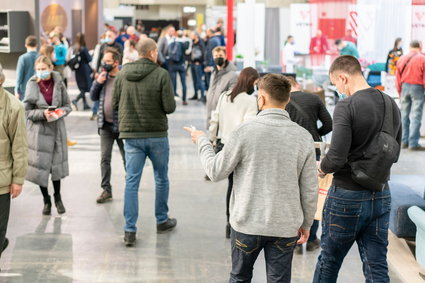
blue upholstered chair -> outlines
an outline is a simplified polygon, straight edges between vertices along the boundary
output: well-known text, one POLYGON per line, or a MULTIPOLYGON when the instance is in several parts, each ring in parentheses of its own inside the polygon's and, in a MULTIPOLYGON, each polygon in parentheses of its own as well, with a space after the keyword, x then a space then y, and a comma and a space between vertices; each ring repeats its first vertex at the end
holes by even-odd
POLYGON ((416 235, 416 259, 417 261, 424 270, 425 268, 425 211, 417 206, 413 206, 408 209, 408 214, 410 218, 416 226, 417 230, 416 235))

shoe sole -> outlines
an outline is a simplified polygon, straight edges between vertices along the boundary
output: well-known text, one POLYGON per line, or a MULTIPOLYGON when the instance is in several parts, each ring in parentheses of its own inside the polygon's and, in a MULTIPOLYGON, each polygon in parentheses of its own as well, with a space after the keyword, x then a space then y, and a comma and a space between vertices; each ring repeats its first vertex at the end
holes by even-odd
POLYGON ((135 245, 135 242, 131 243, 129 242, 125 242, 125 246, 127 247, 131 247, 135 245))
POLYGON ((111 201, 114 199, 112 197, 104 200, 98 201, 100 200, 96 200, 97 203, 101 204, 106 202, 111 201))
POLYGON ((171 227, 165 230, 157 230, 157 233, 160 234, 166 233, 171 231, 175 229, 176 227, 177 226, 172 226, 174 227, 171 227))

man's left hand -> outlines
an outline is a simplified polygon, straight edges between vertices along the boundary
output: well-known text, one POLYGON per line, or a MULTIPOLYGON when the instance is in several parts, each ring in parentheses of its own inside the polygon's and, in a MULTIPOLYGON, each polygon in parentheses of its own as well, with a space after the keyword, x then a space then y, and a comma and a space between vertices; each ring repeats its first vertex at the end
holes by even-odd
POLYGON ((22 190, 22 185, 16 184, 11 184, 10 187, 10 193, 12 198, 16 198, 17 197, 21 194, 22 190))
POLYGON ((198 140, 200 137, 205 135, 206 134, 202 131, 197 130, 194 128, 188 127, 184 127, 184 130, 190 133, 192 138, 192 142, 195 144, 197 144, 198 140))

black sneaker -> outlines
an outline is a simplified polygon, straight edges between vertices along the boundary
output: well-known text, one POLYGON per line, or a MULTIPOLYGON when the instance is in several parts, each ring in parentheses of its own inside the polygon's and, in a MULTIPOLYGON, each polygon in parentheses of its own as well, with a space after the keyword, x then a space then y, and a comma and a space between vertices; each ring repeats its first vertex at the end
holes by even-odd
POLYGON ((307 243, 306 247, 307 251, 313 251, 319 248, 320 246, 320 241, 321 240, 317 239, 316 240, 311 242, 307 242, 307 243))
POLYGON ((134 245, 136 241, 136 232, 129 232, 125 231, 124 240, 126 246, 129 247, 134 246, 134 245))
POLYGON ((189 98, 189 100, 198 100, 198 97, 196 96, 192 96, 194 97, 189 98))
POLYGON ((167 218, 169 219, 165 222, 160 224, 157 224, 157 233, 164 233, 173 230, 177 224, 177 220, 173 218, 167 218))
POLYGON ((101 193, 101 195, 97 198, 96 202, 99 203, 104 203, 108 201, 111 201, 112 199, 112 193, 105 190, 101 193))

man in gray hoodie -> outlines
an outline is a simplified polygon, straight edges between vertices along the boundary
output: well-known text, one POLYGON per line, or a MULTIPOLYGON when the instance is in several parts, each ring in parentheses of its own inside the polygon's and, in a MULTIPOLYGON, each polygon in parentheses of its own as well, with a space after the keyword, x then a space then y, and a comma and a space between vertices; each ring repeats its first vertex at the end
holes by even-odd
POLYGON ((264 249, 267 268, 268 282, 290 282, 293 253, 296 243, 301 244, 307 241, 316 208, 318 187, 316 172, 316 157, 313 139, 306 130, 290 120, 289 114, 284 110, 289 101, 291 85, 283 75, 269 74, 259 80, 258 107, 260 111, 256 119, 243 124, 233 132, 223 149, 216 156, 210 142, 203 132, 188 128, 184 128, 191 133, 193 142, 198 144, 198 150, 203 167, 210 179, 215 182, 225 179, 234 171, 234 184, 230 204, 230 211, 232 262, 232 269, 229 282, 250 282, 254 264, 261 250, 264 249))

